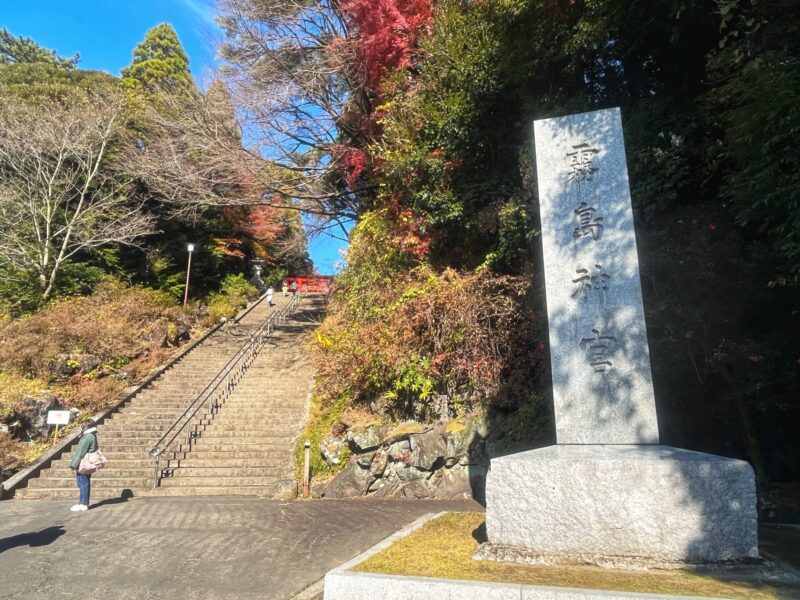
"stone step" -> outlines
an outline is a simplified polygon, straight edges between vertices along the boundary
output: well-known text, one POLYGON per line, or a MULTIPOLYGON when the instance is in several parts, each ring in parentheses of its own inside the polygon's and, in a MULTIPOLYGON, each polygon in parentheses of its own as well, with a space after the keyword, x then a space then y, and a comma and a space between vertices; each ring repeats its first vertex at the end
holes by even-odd
POLYGON ((101 440, 100 448, 104 455, 110 456, 120 452, 128 453, 133 452, 146 453, 157 444, 158 438, 150 438, 120 439, 106 440, 104 444, 101 440))
POLYGON ((202 425, 212 425, 226 428, 240 426, 246 429, 251 425, 259 425, 267 423, 279 423, 283 425, 295 423, 300 417, 297 411, 286 411, 277 413, 250 415, 243 415, 239 413, 227 413, 223 412, 217 415, 215 419, 208 421, 203 420, 199 423, 202 425))
MULTIPOLYGON (((293 438, 288 437, 282 438, 273 438, 266 440, 241 440, 237 443, 223 440, 209 438, 205 441, 197 444, 192 451, 226 451, 245 452, 252 448, 254 451, 272 446, 273 447, 286 447, 293 448, 293 438)), ((180 447, 173 451, 180 452, 186 451, 180 447)))
MULTIPOLYGON (((202 466, 192 467, 181 465, 170 464, 169 467, 175 468, 174 474, 168 477, 162 478, 162 482, 167 479, 174 480, 185 478, 193 480, 196 478, 213 478, 216 483, 222 483, 226 481, 243 478, 253 478, 276 477, 287 470, 274 466, 260 466, 256 467, 248 466, 202 466)), ((150 475, 153 472, 151 468, 150 475)))
POLYGON ((287 459, 287 451, 280 454, 271 454, 261 457, 254 457, 250 456, 245 453, 228 453, 231 454, 243 454, 243 456, 212 457, 192 452, 187 459, 171 459, 167 461, 161 460, 165 467, 172 466, 176 466, 182 469, 187 468, 223 468, 234 467, 263 468, 272 468, 276 464, 275 459, 278 458, 287 459))
POLYGON ((140 440, 151 439, 155 441, 159 439, 163 431, 161 429, 148 431, 123 430, 100 431, 98 437, 102 449, 104 444, 108 444, 111 442, 117 442, 120 440, 140 440))
POLYGON ((173 421, 184 411, 177 411, 170 409, 147 409, 139 407, 123 409, 113 414, 109 420, 104 421, 100 428, 101 430, 111 424, 123 420, 134 423, 141 422, 150 422, 159 423, 173 421))
POLYGON ((243 446, 229 450, 209 450, 205 447, 196 447, 190 452, 175 452, 173 460, 184 460, 193 459, 215 461, 215 460, 224 461, 228 463, 234 462, 239 459, 264 459, 273 458, 277 456, 286 456, 286 452, 294 453, 294 446, 283 444, 258 444, 251 447, 247 446, 243 446))
POLYGON ((267 397, 259 400, 244 400, 237 397, 234 397, 220 404, 224 407, 233 407, 247 409, 258 409, 263 407, 278 406, 282 406, 295 407, 304 405, 304 402, 296 398, 297 391, 280 396, 267 397))
POLYGON ((246 435, 236 431, 230 430, 221 430, 212 428, 202 432, 198 439, 201 440, 212 440, 216 443, 224 443, 228 440, 238 440, 245 441, 249 443, 256 443, 263 441, 282 439, 292 440, 292 436, 287 436, 286 432, 286 428, 274 427, 261 430, 251 431, 246 435))
MULTIPOLYGON (((121 469, 152 468, 153 463, 153 459, 147 455, 138 454, 131 454, 132 458, 119 458, 115 456, 110 456, 105 451, 104 454, 110 463, 108 468, 121 469)), ((70 459, 63 458, 52 462, 49 468, 54 471, 61 469, 69 469, 70 459)))
POLYGON ((98 431, 98 438, 109 437, 122 437, 116 434, 123 434, 127 432, 135 432, 139 433, 146 432, 160 434, 167 430, 171 424, 175 422, 175 418, 164 422, 139 422, 121 421, 101 426, 98 431))
MULTIPOLYGON (((152 470, 149 477, 144 476, 138 477, 109 477, 101 472, 93 476, 91 482, 92 490, 99 488, 117 487, 121 488, 128 487, 145 487, 149 484, 152 485, 152 470)), ((77 488, 75 475, 68 477, 39 477, 31 480, 28 485, 29 489, 40 488, 77 488)))
POLYGON ((169 487, 189 487, 193 488, 204 487, 227 486, 231 487, 240 486, 259 486, 280 481, 277 475, 230 477, 221 477, 185 476, 181 474, 181 476, 171 477, 161 479, 160 487, 164 488, 169 487))
MULTIPOLYGON (((152 488, 152 481, 146 486, 131 488, 98 488, 92 487, 90 507, 103 500, 130 497, 226 496, 254 496, 270 498, 275 498, 285 495, 286 489, 292 487, 293 482, 281 481, 254 486, 240 487, 215 486, 199 487, 182 487, 152 488)), ((15 498, 26 500, 47 499, 73 499, 77 501, 78 495, 77 486, 71 489, 59 488, 25 488, 17 491, 15 498)))
POLYGON ((167 409, 155 408, 151 409, 140 407, 122 409, 122 410, 114 414, 110 422, 112 423, 116 420, 125 419, 129 419, 133 421, 151 418, 158 421, 165 421, 174 420, 185 412, 186 407, 179 409, 167 409))
POLYGON ((239 422, 231 422, 222 417, 209 423, 201 423, 197 425, 198 429, 202 436, 218 433, 224 435, 224 432, 240 433, 244 436, 256 432, 271 432, 278 431, 282 433, 286 431, 286 426, 290 425, 298 421, 298 417, 288 417, 270 418, 269 420, 255 419, 239 422))
POLYGON ((223 405, 217 414, 217 419, 245 420, 256 418, 267 419, 271 417, 285 417, 303 414, 304 408, 304 404, 299 404, 295 407, 265 405, 264 407, 256 409, 240 409, 236 407, 223 405))
MULTIPOLYGON (((303 338, 315 324, 291 319, 274 333, 268 345, 258 355, 231 392, 211 391, 211 398, 225 398, 220 411, 209 416, 209 398, 204 397, 197 412, 161 459, 159 468, 178 467, 159 489, 151 487, 155 461, 147 454, 152 446, 178 419, 185 420, 185 414, 201 394, 208 394, 208 387, 269 312, 261 306, 252 311, 242 323, 226 325, 161 375, 153 385, 139 393, 99 427, 100 446, 110 464, 92 478, 92 500, 118 497, 127 490, 135 495, 255 495, 282 498, 294 493, 293 471, 295 435, 301 423, 313 374, 312 362, 305 356, 303 338), (196 427, 201 434, 189 444, 188 433, 196 427)), ((77 489, 73 472, 69 468, 71 451, 59 459, 16 495, 21 498, 77 498, 77 489)))
MULTIPOLYGON (((153 462, 149 460, 149 464, 146 463, 140 466, 128 467, 123 467, 115 463, 97 473, 97 477, 102 477, 108 474, 116 478, 135 478, 152 476, 153 470, 153 462)), ((69 479, 75 477, 75 473, 67 467, 52 468, 43 473, 42 478, 69 479)))
POLYGON ((155 401, 151 403, 141 402, 127 406, 121 410, 128 412, 132 409, 151 411, 150 410, 165 412, 170 411, 181 413, 192 405, 196 396, 188 394, 177 400, 173 401, 155 401))

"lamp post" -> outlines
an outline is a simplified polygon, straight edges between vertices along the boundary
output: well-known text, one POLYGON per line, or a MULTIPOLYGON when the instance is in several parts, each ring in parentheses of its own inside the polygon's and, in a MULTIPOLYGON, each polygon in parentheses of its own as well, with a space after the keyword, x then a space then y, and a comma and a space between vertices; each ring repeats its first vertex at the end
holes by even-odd
POLYGON ((187 246, 188 254, 188 260, 186 277, 185 290, 183 302, 183 307, 186 307, 188 301, 189 285, 191 265, 192 253, 194 249, 194 244, 189 243, 187 246))

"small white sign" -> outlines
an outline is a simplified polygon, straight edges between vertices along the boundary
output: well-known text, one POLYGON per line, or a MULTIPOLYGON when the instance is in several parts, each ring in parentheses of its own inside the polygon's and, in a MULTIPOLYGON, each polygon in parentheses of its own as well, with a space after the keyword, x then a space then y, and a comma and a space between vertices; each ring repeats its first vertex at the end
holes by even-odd
POLYGON ((67 425, 70 420, 70 411, 66 410, 52 410, 47 412, 47 425, 67 425))

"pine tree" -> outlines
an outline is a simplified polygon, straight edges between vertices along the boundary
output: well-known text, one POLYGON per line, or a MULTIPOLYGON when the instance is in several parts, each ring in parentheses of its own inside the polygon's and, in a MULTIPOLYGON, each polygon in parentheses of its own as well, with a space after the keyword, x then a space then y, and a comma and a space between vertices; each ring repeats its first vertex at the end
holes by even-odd
POLYGON ((173 27, 167 23, 162 23, 148 31, 143 41, 133 50, 133 59, 131 66, 122 70, 123 79, 130 81, 136 81, 151 91, 166 91, 175 92, 195 86, 189 68, 189 59, 181 44, 173 27))
POLYGON ((4 27, 0 32, 0 64, 41 63, 49 63, 69 70, 76 69, 79 58, 77 53, 71 58, 59 56, 55 51, 44 48, 30 38, 14 36, 4 27))

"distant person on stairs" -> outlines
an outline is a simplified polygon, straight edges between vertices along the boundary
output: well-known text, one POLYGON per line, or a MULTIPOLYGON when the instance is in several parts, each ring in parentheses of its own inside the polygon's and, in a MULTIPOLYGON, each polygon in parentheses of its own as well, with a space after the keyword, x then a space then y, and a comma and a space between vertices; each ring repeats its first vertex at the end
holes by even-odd
POLYGON ((282 284, 282 289, 283 297, 287 297, 288 295, 288 285, 286 281, 283 281, 282 284))
POLYGON ((273 300, 274 290, 272 286, 270 285, 267 290, 266 293, 266 298, 269 306, 273 306, 273 300))
POLYGON ((293 281, 291 285, 291 291, 293 296, 296 295, 298 289, 298 285, 297 281, 293 281))
POLYGON ((77 471, 82 459, 88 452, 95 452, 98 448, 97 435, 96 437, 97 430, 94 420, 90 419, 82 425, 82 433, 69 467, 74 470, 76 474, 76 478, 79 491, 79 503, 72 506, 70 510, 74 512, 84 511, 88 510, 91 486, 91 475, 82 474, 77 471))

